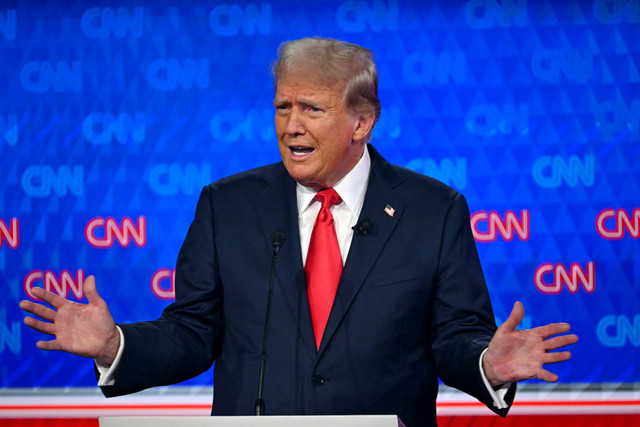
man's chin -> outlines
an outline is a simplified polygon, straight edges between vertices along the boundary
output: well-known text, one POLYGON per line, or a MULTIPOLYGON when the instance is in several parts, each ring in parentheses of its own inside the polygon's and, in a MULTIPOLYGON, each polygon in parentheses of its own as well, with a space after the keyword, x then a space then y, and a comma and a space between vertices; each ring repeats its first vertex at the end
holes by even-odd
POLYGON ((286 166, 287 170, 289 174, 297 183, 309 188, 315 189, 319 189, 326 188, 326 186, 323 186, 322 183, 318 182, 317 177, 314 175, 309 173, 309 171, 301 171, 300 168, 286 166))
POLYGON ((296 179, 294 176, 294 179, 297 183, 309 188, 316 190, 318 190, 329 187, 327 185, 323 185, 311 179, 296 179))

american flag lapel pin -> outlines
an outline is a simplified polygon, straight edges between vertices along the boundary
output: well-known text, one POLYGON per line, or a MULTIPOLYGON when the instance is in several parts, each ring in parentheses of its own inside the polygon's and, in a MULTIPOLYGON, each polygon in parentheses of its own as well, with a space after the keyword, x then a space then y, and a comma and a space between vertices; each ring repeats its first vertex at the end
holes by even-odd
POLYGON ((388 203, 384 209, 384 212, 391 217, 393 217, 395 212, 395 209, 391 206, 388 203))

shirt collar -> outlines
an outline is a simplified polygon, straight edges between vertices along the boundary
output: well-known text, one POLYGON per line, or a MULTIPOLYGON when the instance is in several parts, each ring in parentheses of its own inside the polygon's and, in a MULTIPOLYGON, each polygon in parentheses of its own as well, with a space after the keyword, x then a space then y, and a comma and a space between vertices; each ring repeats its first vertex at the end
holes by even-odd
MULTIPOLYGON (((339 181, 333 187, 338 194, 345 205, 354 213, 361 199, 362 194, 367 184, 371 162, 370 156, 366 144, 363 155, 355 166, 339 181)), ((309 188, 297 183, 296 189, 298 212, 302 213, 309 207, 317 192, 316 190, 309 188)))

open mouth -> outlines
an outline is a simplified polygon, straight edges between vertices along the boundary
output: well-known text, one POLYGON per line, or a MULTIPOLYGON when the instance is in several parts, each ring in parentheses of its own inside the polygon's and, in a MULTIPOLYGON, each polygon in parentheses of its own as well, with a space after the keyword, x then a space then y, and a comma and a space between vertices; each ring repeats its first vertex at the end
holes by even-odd
POLYGON ((290 150, 294 156, 298 157, 302 157, 307 155, 314 151, 315 149, 311 147, 295 146, 291 146, 293 147, 289 147, 290 150))

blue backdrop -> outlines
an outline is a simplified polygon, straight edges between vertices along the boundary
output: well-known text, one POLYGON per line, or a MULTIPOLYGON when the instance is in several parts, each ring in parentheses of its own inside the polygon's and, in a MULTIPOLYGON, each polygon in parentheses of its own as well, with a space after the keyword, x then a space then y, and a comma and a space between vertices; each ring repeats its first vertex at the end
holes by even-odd
MULTIPOLYGON (((0 284, 5 297, 0 301, 0 385, 5 388, 95 386, 92 363, 66 354, 39 352, 34 343, 43 337, 23 326, 18 301, 29 297, 32 286, 42 286, 81 301, 83 278, 92 273, 117 322, 155 319, 171 296, 171 273, 202 185, 232 173, 279 160, 274 133, 270 65, 281 41, 312 35, 345 39, 372 49, 379 65, 382 114, 372 142, 390 161, 443 180, 468 196, 473 226, 498 322, 505 320, 515 299, 525 302, 525 328, 562 320, 570 322, 580 337, 572 360, 555 367, 562 383, 640 383, 640 1, 613 0, 553 2, 474 0, 461 2, 344 1, 196 2, 159 1, 2 1, 0 7, 0 284)), ((190 383, 211 384, 212 374, 204 374, 190 383)))

